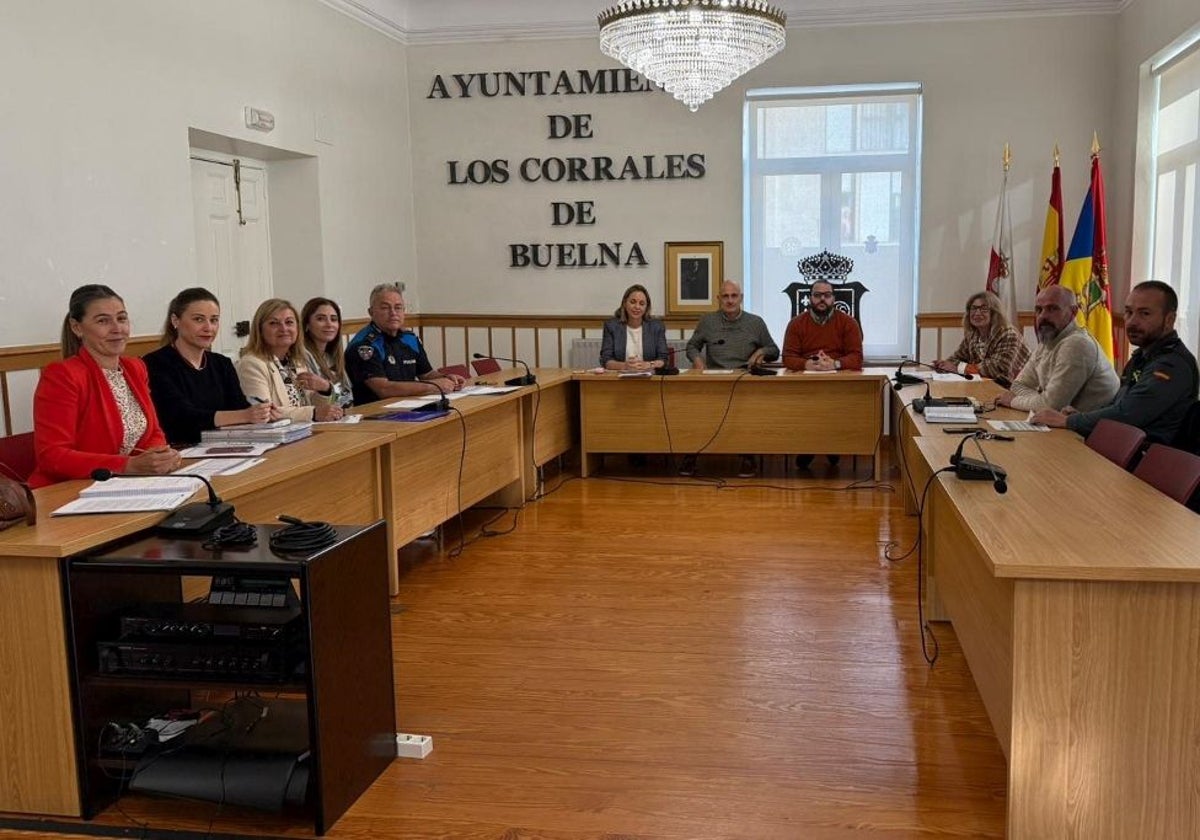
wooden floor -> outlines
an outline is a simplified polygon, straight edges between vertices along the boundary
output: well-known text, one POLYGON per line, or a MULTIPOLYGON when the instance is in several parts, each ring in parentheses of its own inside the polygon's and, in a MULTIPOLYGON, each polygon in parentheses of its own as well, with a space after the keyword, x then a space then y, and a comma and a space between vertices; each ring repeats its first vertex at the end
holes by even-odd
MULTIPOLYGON (((409 547, 394 622, 398 720, 403 731, 433 735, 434 751, 425 761, 399 760, 335 827, 330 837, 660 840, 692 838, 847 838, 1004 837, 1006 769, 1003 758, 950 627, 936 624, 942 654, 932 671, 922 659, 916 616, 915 558, 893 566, 882 556, 886 542, 912 543, 916 525, 896 492, 822 490, 869 476, 866 462, 827 472, 820 457, 811 478, 786 477, 782 459, 774 459, 767 477, 717 488, 660 476, 669 486, 600 479, 574 480, 520 512, 514 533, 477 541, 452 560, 428 544, 409 547)), ((266 831, 267 824, 211 805, 195 810, 189 829, 217 833, 266 831)), ((128 798, 125 815, 109 811, 100 822, 137 832, 133 819, 154 822, 164 805, 128 798)), ((610 469, 627 476, 655 477, 655 465, 638 472, 610 457, 610 469)), ((729 477, 734 460, 714 458, 701 466, 729 477)), ((271 833, 300 836, 301 826, 271 833)))

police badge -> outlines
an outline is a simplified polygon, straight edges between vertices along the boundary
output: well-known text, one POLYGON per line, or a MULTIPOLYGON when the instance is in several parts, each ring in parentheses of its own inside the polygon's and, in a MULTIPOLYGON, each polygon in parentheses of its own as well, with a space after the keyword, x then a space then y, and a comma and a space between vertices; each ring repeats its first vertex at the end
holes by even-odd
POLYGON ((365 344, 358 347, 358 354, 362 360, 370 360, 374 354, 374 351, 372 346, 365 344))

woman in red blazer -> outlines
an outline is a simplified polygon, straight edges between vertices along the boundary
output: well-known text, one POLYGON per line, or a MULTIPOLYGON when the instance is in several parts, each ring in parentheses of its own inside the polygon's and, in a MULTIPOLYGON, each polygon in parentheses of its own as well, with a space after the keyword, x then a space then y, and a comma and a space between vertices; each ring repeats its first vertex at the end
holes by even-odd
POLYGON ((50 364, 43 371, 34 395, 34 440, 37 465, 28 483, 35 488, 66 480, 88 478, 93 470, 104 467, 114 472, 166 474, 180 465, 179 453, 167 447, 151 401, 146 367, 140 359, 123 356, 131 329, 123 301, 110 287, 93 284, 80 287, 72 294, 62 333, 63 361, 50 364))

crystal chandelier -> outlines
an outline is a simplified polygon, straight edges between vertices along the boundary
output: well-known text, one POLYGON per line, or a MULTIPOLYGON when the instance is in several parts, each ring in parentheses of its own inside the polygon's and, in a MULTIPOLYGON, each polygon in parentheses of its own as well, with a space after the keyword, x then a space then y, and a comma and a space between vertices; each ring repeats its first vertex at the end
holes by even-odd
POLYGON ((780 52, 785 44, 786 15, 779 9, 759 0, 626 0, 607 9, 598 16, 601 51, 661 86, 693 111, 737 78, 780 52))

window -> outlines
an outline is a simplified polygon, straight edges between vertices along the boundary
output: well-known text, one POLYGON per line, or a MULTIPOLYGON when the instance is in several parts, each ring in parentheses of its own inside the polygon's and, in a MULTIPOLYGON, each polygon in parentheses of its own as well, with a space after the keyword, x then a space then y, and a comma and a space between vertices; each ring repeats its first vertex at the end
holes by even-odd
POLYGON ((761 314, 780 345, 791 313, 791 300, 782 290, 800 279, 797 262, 824 249, 854 259, 853 279, 870 289, 861 302, 865 355, 874 358, 896 358, 912 349, 914 284, 916 260, 921 97, 919 84, 885 86, 757 90, 748 91, 745 124, 745 267, 748 307, 761 314))
POLYGON ((1151 64, 1150 72, 1154 104, 1152 109, 1151 160, 1153 171, 1150 181, 1153 197, 1149 204, 1151 219, 1150 255, 1151 261, 1149 277, 1169 283, 1177 291, 1180 301, 1177 328, 1189 347, 1197 348, 1199 332, 1196 321, 1200 313, 1200 214, 1200 185, 1197 178, 1200 165, 1200 32, 1196 32, 1187 47, 1165 60, 1151 64))

